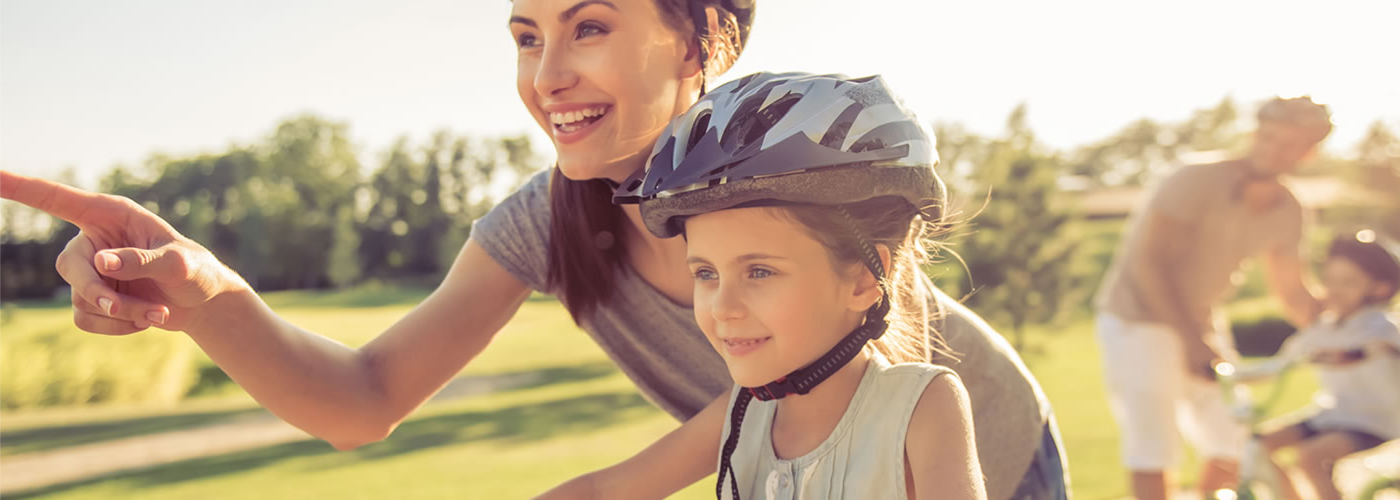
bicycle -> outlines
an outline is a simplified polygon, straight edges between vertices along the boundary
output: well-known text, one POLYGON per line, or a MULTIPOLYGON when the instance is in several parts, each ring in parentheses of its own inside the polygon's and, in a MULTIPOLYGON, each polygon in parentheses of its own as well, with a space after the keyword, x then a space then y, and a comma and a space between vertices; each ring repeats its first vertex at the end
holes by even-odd
POLYGON ((1271 363, 1265 362, 1242 373, 1240 368, 1231 363, 1223 362, 1216 365, 1209 370, 1219 384, 1230 408, 1232 417, 1250 432, 1240 459, 1238 481, 1234 487, 1218 489, 1206 498, 1216 500, 1270 500, 1282 498, 1281 481, 1287 479, 1279 477, 1270 460, 1269 453, 1263 444, 1260 426, 1264 421, 1267 413, 1285 392, 1289 372, 1296 363, 1281 361, 1271 363), (1244 382, 1261 379, 1271 371, 1275 376, 1276 380, 1269 395, 1262 404, 1255 403, 1249 388, 1244 382))
POLYGON ((1389 500, 1400 499, 1400 454, 1369 456, 1364 462, 1365 467, 1375 478, 1366 485, 1358 494, 1358 500, 1389 500), (1390 493, 1383 497, 1382 493, 1390 493))
MULTIPOLYGON (((1268 412, 1286 392, 1288 377, 1294 367, 1303 362, 1319 364, 1357 362, 1366 358, 1364 349, 1353 349, 1338 353, 1334 357, 1305 360, 1287 360, 1276 358, 1244 367, 1223 361, 1207 369, 1219 384, 1234 419, 1248 430, 1249 436, 1240 459, 1237 485, 1233 488, 1222 488, 1209 495, 1207 500, 1270 500, 1282 498, 1282 481, 1288 480, 1279 476, 1262 441, 1261 424, 1265 421, 1268 412), (1271 391, 1262 404, 1255 402, 1247 382, 1259 381, 1271 377, 1276 379, 1271 391)), ((1364 463, 1373 478, 1358 494, 1358 500, 1383 500, 1377 495, 1383 492, 1392 492, 1400 499, 1400 457, 1369 457, 1364 463)))

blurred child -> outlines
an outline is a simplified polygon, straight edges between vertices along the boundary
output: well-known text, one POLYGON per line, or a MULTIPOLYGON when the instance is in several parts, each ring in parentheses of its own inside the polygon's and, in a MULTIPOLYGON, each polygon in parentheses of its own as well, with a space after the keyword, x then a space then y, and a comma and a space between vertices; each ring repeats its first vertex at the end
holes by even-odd
MULTIPOLYGON (((1272 452, 1286 448, 1297 448, 1298 467, 1322 499, 1341 499, 1332 477, 1334 462, 1347 455, 1373 448, 1389 440, 1400 438, 1400 333, 1395 318, 1387 315, 1387 307, 1400 287, 1400 266, 1394 256, 1376 240, 1375 232, 1367 230, 1336 238, 1331 245, 1322 272, 1325 311, 1316 323, 1294 335, 1282 346, 1277 362, 1308 362, 1316 367, 1321 388, 1315 398, 1315 406, 1301 419, 1294 415, 1264 425, 1272 430, 1263 435, 1264 445, 1272 452)), ((1292 490, 1292 484, 1285 479, 1285 489, 1292 490)), ((1285 491, 1297 499, 1297 491, 1285 491)))

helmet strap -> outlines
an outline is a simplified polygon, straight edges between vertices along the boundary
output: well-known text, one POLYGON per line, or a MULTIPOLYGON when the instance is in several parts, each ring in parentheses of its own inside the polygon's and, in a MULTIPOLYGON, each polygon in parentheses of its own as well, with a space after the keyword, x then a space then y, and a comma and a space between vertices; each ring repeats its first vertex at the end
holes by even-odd
MULTIPOLYGON (((738 486, 731 459, 732 454, 736 448, 744 416, 749 402, 756 398, 762 401, 776 400, 791 394, 805 395, 813 388, 830 377, 847 364, 860 352, 869 341, 879 338, 887 330, 888 324, 885 318, 890 309, 889 295, 882 287, 882 296, 878 303, 867 311, 865 321, 842 339, 835 346, 814 362, 772 382, 758 387, 745 387, 737 396, 731 414, 730 433, 723 446, 716 493, 720 499, 727 474, 732 480, 732 498, 739 500, 738 486)), ((878 282, 883 281, 884 267, 876 251, 847 210, 839 205, 837 209, 847 221, 864 256, 866 264, 878 282)))

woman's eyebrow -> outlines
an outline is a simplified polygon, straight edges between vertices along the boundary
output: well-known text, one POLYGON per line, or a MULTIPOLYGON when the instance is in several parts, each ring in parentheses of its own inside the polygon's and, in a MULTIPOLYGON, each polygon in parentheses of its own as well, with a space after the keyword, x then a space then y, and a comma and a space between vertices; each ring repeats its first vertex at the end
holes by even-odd
POLYGON ((560 23, 566 23, 580 11, 587 6, 596 4, 606 6, 616 11, 620 11, 616 5, 607 0, 583 0, 562 12, 559 16, 560 23))
MULTIPOLYGON (((620 11, 616 5, 607 0, 583 0, 562 12, 559 16, 560 23, 566 23, 584 8, 590 5, 602 5, 611 8, 616 11, 620 11)), ((518 16, 513 16, 509 18, 509 23, 513 24, 517 23, 538 29, 537 23, 529 18, 518 16)))

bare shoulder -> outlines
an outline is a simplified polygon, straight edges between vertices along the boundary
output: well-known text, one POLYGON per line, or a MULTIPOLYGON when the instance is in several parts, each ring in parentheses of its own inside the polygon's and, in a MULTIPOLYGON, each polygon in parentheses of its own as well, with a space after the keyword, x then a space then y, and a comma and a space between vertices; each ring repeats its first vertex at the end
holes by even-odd
POLYGON ((959 378, 951 372, 941 372, 928 383, 912 413, 905 444, 905 451, 914 491, 919 498, 927 497, 922 492, 938 492, 937 498, 982 499, 986 496, 984 480, 976 449, 969 397, 959 378))
MULTIPOLYGON (((959 434, 965 432, 970 436, 972 431, 971 418, 971 404, 965 387, 955 373, 943 372, 936 375, 926 386, 914 409, 909 426, 908 441, 924 444, 935 442, 946 442, 951 439, 960 439, 959 434)), ((926 450, 933 448, 919 447, 926 450)))

